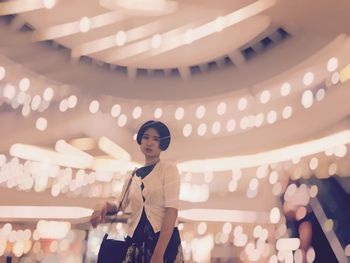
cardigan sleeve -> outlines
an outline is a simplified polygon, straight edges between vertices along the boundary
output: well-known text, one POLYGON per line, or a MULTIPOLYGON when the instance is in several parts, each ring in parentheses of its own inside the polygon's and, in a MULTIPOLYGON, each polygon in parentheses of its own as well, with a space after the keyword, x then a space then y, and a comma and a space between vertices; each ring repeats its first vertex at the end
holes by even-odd
POLYGON ((164 206, 166 207, 170 207, 178 209, 179 204, 180 184, 180 175, 177 168, 175 164, 171 163, 168 163, 163 171, 163 175, 164 181, 163 179, 164 195, 164 206))

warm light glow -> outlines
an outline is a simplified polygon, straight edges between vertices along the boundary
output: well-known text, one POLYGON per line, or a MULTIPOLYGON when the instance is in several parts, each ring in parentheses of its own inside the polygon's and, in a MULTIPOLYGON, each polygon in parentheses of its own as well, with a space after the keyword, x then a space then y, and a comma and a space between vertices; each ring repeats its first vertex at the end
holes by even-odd
POLYGON ((264 90, 260 95, 260 101, 262 104, 266 104, 271 98, 271 95, 269 91, 268 90, 264 90))
POLYGON ((180 200, 181 200, 194 203, 204 202, 208 201, 209 197, 209 188, 207 184, 201 184, 199 185, 187 183, 181 183, 180 192, 180 200))
POLYGON ((42 131, 46 130, 47 126, 47 120, 44 118, 41 117, 37 119, 36 122, 36 128, 41 131, 42 131))
POLYGON ((39 95, 35 95, 32 100, 31 104, 31 108, 33 111, 37 111, 39 108, 41 101, 41 97, 39 95))
POLYGON ((162 114, 163 114, 163 110, 160 108, 156 108, 154 112, 154 117, 157 119, 161 118, 162 114))
POLYGON ((115 118, 119 116, 121 112, 121 106, 118 104, 116 104, 112 106, 111 111, 111 116, 115 118))
POLYGON ((277 240, 276 245, 277 250, 282 251, 290 250, 294 251, 298 249, 300 245, 300 240, 297 238, 282 238, 277 240))
MULTIPOLYGON (((340 75, 340 80, 341 82, 345 82, 349 80, 350 78, 350 64, 349 64, 341 70, 340 75)), ((1 76, 0 78, 1 80, 1 76)))
POLYGON ((127 39, 126 33, 123 31, 118 31, 118 32, 115 37, 115 41, 117 46, 122 46, 126 43, 127 39))
POLYGON ((13 246, 12 250, 13 254, 17 257, 21 257, 23 255, 24 251, 24 243, 20 241, 16 241, 13 246))
POLYGON ((68 101, 65 99, 64 99, 60 102, 59 106, 59 110, 62 112, 64 112, 68 110, 68 101))
POLYGON ((331 219, 327 219, 324 223, 323 227, 325 232, 329 232, 332 231, 334 225, 334 221, 331 219))
POLYGON ((247 108, 248 102, 246 98, 243 97, 239 100, 238 105, 238 109, 241 111, 245 110, 247 108))
POLYGON ((227 109, 227 104, 224 102, 220 102, 218 106, 217 107, 217 113, 218 115, 222 115, 225 114, 225 113, 227 109))
POLYGON ((213 123, 212 128, 212 133, 215 135, 219 133, 221 129, 221 123, 217 121, 213 123))
POLYGON ((50 9, 52 9, 56 4, 56 0, 43 0, 43 4, 45 8, 50 9))
POLYGON ((81 150, 76 148, 64 140, 58 140, 55 145, 55 150, 60 153, 75 156, 80 156, 87 159, 87 160, 91 160, 89 161, 92 162, 94 157, 91 155, 81 150))
POLYGON ((83 33, 85 33, 89 31, 91 27, 91 20, 87 17, 82 17, 79 22, 79 30, 83 33))
POLYGON ((317 158, 315 157, 313 157, 310 161, 309 166, 311 170, 316 170, 318 166, 319 163, 317 158))
POLYGON ((116 159, 124 160, 125 161, 129 161, 131 158, 130 154, 123 148, 111 140, 104 136, 100 138, 98 142, 98 146, 102 151, 116 159))
POLYGON ((324 88, 319 88, 321 89, 317 90, 316 95, 316 99, 317 101, 321 101, 325 98, 326 92, 324 88))
POLYGON ((272 171, 270 174, 269 179, 270 184, 274 184, 277 183, 278 179, 278 173, 276 171, 272 171))
POLYGON ((329 59, 327 63, 327 70, 330 72, 335 72, 333 71, 337 70, 338 66, 339 63, 337 58, 335 57, 333 57, 329 59))
POLYGON ((232 230, 232 224, 228 222, 227 222, 223 225, 222 232, 225 234, 230 234, 232 230))
POLYGON ((29 160, 41 162, 45 161, 51 164, 81 169, 83 169, 91 167, 91 159, 84 156, 78 155, 73 155, 63 154, 48 150, 44 149, 34 146, 22 144, 13 144, 10 149, 10 155, 24 159, 29 160))
POLYGON ((309 193, 310 194, 310 198, 313 198, 317 196, 318 192, 318 187, 316 185, 312 185, 314 186, 311 186, 309 193))
POLYGON ((197 233, 200 235, 206 234, 205 233, 207 230, 207 224, 205 222, 201 222, 197 227, 197 233))
POLYGON ((196 112, 196 116, 198 119, 202 119, 204 116, 206 112, 206 108, 202 105, 201 105, 197 107, 196 112))
POLYGON ((276 207, 274 207, 270 212, 270 222, 273 224, 277 224, 280 220, 280 210, 276 207))
POLYGON ((292 116, 293 110, 291 106, 286 106, 283 110, 282 115, 284 119, 288 119, 292 116))
POLYGON ((68 233, 72 225, 68 222, 56 221, 52 221, 40 220, 37 224, 37 228, 40 238, 47 239, 63 239, 68 233))
POLYGON ((303 82, 305 86, 309 86, 313 83, 314 79, 314 74, 312 72, 309 72, 305 73, 305 74, 303 78, 303 82))
POLYGON ((137 119, 141 117, 142 112, 142 108, 140 106, 136 106, 133 110, 132 115, 134 119, 137 119))
POLYGON ((156 48, 155 49, 160 47, 162 43, 162 36, 159 34, 157 34, 153 36, 151 40, 151 44, 152 48, 156 48))
POLYGON ((226 128, 228 132, 233 132, 235 129, 236 125, 236 121, 234 119, 230 119, 227 123, 227 124, 226 128))
POLYGON ((339 84, 338 83, 340 80, 340 74, 338 72, 334 72, 331 77, 331 81, 333 85, 339 84))
POLYGON ((264 120, 264 115, 263 113, 259 113, 255 116, 254 121, 254 125, 255 127, 259 127, 263 124, 264 120))
POLYGON ((121 114, 118 118, 117 123, 119 127, 124 127, 126 125, 127 121, 127 116, 125 114, 121 114))
POLYGON ((316 256, 315 251, 313 248, 314 247, 311 247, 307 250, 306 255, 307 262, 314 262, 316 256))
POLYGON ((249 126, 249 118, 245 116, 245 117, 242 118, 240 122, 240 128, 243 130, 247 129, 249 126))
POLYGON ((302 96, 302 104, 306 109, 310 108, 313 104, 313 94, 311 90, 308 90, 304 91, 304 92, 302 96))
POLYGON ((205 123, 202 123, 198 126, 197 133, 199 136, 204 136, 207 130, 207 125, 205 123))
POLYGON ((88 208, 69 206, 66 207, 62 206, 0 206, 0 218, 4 218, 12 220, 26 219, 30 220, 47 219, 61 220, 74 221, 79 222, 76 220, 82 221, 89 218, 93 210, 88 208))
POLYGON ((184 115, 184 109, 182 107, 178 107, 175 112, 175 116, 176 120, 179 120, 183 119, 184 115))
POLYGON ((290 94, 291 90, 291 84, 288 82, 284 82, 286 83, 283 83, 280 89, 280 93, 282 96, 286 96, 290 94))
POLYGON ((347 147, 344 145, 337 145, 335 148, 334 155, 341 158, 346 156, 347 154, 347 147))
POLYGON ((328 172, 330 176, 335 175, 337 171, 337 164, 336 163, 332 163, 329 167, 328 172))
POLYGON ((5 85, 5 86, 3 90, 3 96, 8 99, 11 100, 15 97, 16 93, 16 89, 12 84, 9 84, 5 85))
POLYGON ((225 222, 246 223, 269 223, 268 218, 268 213, 262 212, 251 211, 243 210, 235 210, 213 209, 190 209, 186 210, 179 210, 179 218, 194 221, 220 222, 225 222))
POLYGON ((30 85, 30 80, 28 78, 24 78, 20 80, 19 85, 19 89, 24 92, 25 92, 29 89, 30 85))
POLYGON ((189 137, 191 135, 192 131, 192 125, 190 124, 185 124, 183 128, 183 134, 185 137, 189 137))
POLYGON ((267 122, 270 124, 272 124, 276 122, 277 120, 277 115, 276 111, 273 110, 269 112, 267 116, 267 122))
POLYGON ((229 182, 228 187, 229 192, 235 192, 237 190, 238 184, 236 180, 233 179, 229 182))
POLYGON ((72 109, 76 107, 78 100, 76 96, 74 95, 70 95, 72 96, 69 96, 67 100, 68 106, 68 107, 72 109))
POLYGON ((259 185, 259 181, 255 178, 253 178, 249 183, 249 189, 254 191, 255 189, 256 191, 259 185))
POLYGON ((47 101, 51 101, 54 95, 54 91, 51 87, 47 87, 49 88, 46 88, 43 94, 43 99, 47 101))
POLYGON ((98 112, 99 110, 100 105, 98 101, 96 100, 94 100, 90 103, 89 108, 90 113, 92 113, 93 114, 98 112))

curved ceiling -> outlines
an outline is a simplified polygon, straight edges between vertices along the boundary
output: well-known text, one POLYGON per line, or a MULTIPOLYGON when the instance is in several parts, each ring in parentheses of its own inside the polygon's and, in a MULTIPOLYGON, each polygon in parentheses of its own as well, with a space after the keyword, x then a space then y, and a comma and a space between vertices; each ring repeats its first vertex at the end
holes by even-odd
POLYGON ((110 10, 101 6, 98 1, 69 1, 61 0, 51 9, 43 8, 42 1, 36 1, 34 7, 22 5, 16 9, 3 8, 15 0, 1 3, 2 15, 15 15, 2 18, 1 34, 7 37, 0 40, 3 54, 14 61, 37 73, 64 85, 71 85, 85 92, 110 95, 132 99, 161 100, 178 100, 212 96, 227 93, 254 85, 277 75, 307 59, 328 44, 341 33, 349 33, 346 11, 349 7, 349 2, 341 0, 335 6, 331 1, 307 2, 299 0, 277 1, 272 0, 248 1, 221 1, 214 4, 210 1, 178 1, 178 8, 170 14, 159 16, 149 16, 131 15, 118 9, 110 10), (196 35, 188 29, 200 28, 204 25, 213 26, 200 31, 203 37, 195 41, 188 40, 196 35), (120 32, 125 33, 123 45, 118 46, 117 35, 122 39, 120 32), (160 38, 159 48, 149 47, 160 38), (185 44, 175 41, 182 36, 185 44), (217 79, 221 79, 223 83, 217 84, 217 79), (89 22, 84 22, 84 18, 90 18, 89 22), (254 77, 246 78, 253 73, 254 77), (145 42, 147 47, 143 49, 145 42), (102 43, 97 42, 102 39, 102 43))
MULTIPOLYGON (((266 219, 271 211, 278 209, 284 191, 291 179, 307 178, 313 174, 322 179, 337 172, 340 176, 349 174, 350 110, 350 31, 348 15, 350 0, 313 0, 234 0, 180 0, 175 2, 177 8, 163 15, 132 13, 123 9, 106 9, 98 1, 74 0, 0 1, 0 205, 4 212, 0 217, 0 221, 28 223, 28 219, 5 213, 21 209, 18 205, 33 206, 81 206, 92 209, 101 197, 118 196, 127 171, 144 161, 138 145, 132 140, 140 124, 149 119, 158 119, 165 122, 171 130, 172 140, 170 148, 162 154, 162 158, 176 161, 181 172, 182 193, 180 205, 182 220, 189 209, 229 209, 230 220, 247 225, 263 224, 270 229, 277 229, 283 218, 273 226, 266 220, 251 222, 260 214, 266 219), (44 5, 55 4, 52 9, 46 9, 44 5)), ((214 216, 219 210, 207 212, 214 216)), ((89 221, 87 215, 79 221, 89 221)), ((144 0, 126 0, 133 3, 144 0)), ((87 224, 80 228, 89 229, 87 224)))
MULTIPOLYGON (((134 160, 142 162, 138 146, 129 142, 142 121, 156 117, 167 123, 172 131, 173 146, 165 153, 165 157, 179 162, 237 155, 248 155, 280 148, 321 137, 349 128, 349 85, 340 79, 340 73, 350 62, 350 47, 348 19, 349 1, 339 0, 336 6, 332 0, 310 1, 296 0, 272 1, 178 1, 178 8, 175 12, 162 16, 135 17, 128 14, 110 17, 112 22, 98 28, 89 30, 85 33, 78 32, 82 16, 100 18, 103 14, 115 12, 104 8, 95 1, 75 1, 61 0, 51 9, 44 9, 42 1, 36 0, 38 9, 30 10, 30 6, 19 5, 14 9, 3 8, 19 1, 0 2, 0 67, 6 68, 6 76, 0 76, 1 152, 7 153, 14 143, 26 143, 54 150, 57 141, 61 139, 68 141, 86 136, 96 141, 100 136, 106 136, 127 150, 134 160), (187 29, 205 24, 211 21, 219 22, 219 30, 199 40, 161 52, 162 42, 148 52, 119 60, 110 57, 140 41, 156 39, 169 31, 184 33, 189 38, 187 29), (99 39, 113 35, 114 42, 120 30, 134 34, 135 39, 128 44, 92 52, 80 48, 99 39), (243 20, 231 20, 236 22, 226 28, 222 28, 223 17, 255 3, 264 8, 264 3, 274 4, 265 9, 253 12, 243 20), (45 30, 64 24, 75 27, 75 33, 64 36, 57 36, 45 41, 45 30), (19 103, 24 77, 30 78, 29 102, 19 103), (55 95, 48 104, 43 97, 49 86, 54 87, 55 95), (328 69, 329 62, 334 56, 337 63, 335 68, 328 69), (47 129, 36 129, 37 124, 46 120, 47 129), (93 100, 100 101, 98 110, 91 109, 93 100), (182 117, 178 117, 177 112, 181 106, 184 113, 182 117), (146 27, 151 31, 132 30, 146 27), (66 106, 72 98, 74 106, 66 106), (34 101, 42 101, 38 109, 34 101), (81 51, 89 53, 79 57, 81 51), (141 117, 136 113, 141 108, 141 117)), ((236 197, 246 200, 244 195, 246 183, 236 197)), ((89 154, 96 156, 104 155, 95 147, 89 154)), ((273 195, 265 208, 275 201, 273 195)), ((256 208, 256 203, 248 202, 256 208)))

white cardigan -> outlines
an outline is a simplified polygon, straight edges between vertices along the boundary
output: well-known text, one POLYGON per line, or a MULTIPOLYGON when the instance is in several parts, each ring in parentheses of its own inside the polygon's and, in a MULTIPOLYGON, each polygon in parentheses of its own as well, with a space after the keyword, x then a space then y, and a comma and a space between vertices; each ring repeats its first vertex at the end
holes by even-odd
MULTIPOLYGON (((151 224, 155 233, 160 231, 163 221, 166 207, 170 207, 178 209, 180 188, 180 176, 175 164, 163 161, 159 161, 152 170, 143 180, 135 175, 132 180, 129 191, 123 203, 122 210, 129 206, 131 210, 131 214, 128 220, 128 234, 131 238, 141 218, 143 208, 144 206, 147 217, 151 224), (141 186, 142 181, 144 185, 143 196, 145 197, 145 201, 143 201, 141 186)), ((122 193, 125 191, 125 183, 122 193)), ((174 228, 178 223, 177 219, 174 228)))

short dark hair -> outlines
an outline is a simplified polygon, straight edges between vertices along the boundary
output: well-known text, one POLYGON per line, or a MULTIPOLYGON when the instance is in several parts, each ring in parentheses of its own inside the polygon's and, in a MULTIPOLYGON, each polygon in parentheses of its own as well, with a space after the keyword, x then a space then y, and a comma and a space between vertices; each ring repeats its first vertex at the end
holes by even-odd
POLYGON ((159 133, 160 139, 160 150, 165 151, 169 146, 171 138, 169 129, 168 128, 165 124, 159 121, 150 120, 146 122, 139 128, 137 135, 137 142, 140 146, 141 140, 144 134, 149 128, 153 128, 159 133))

